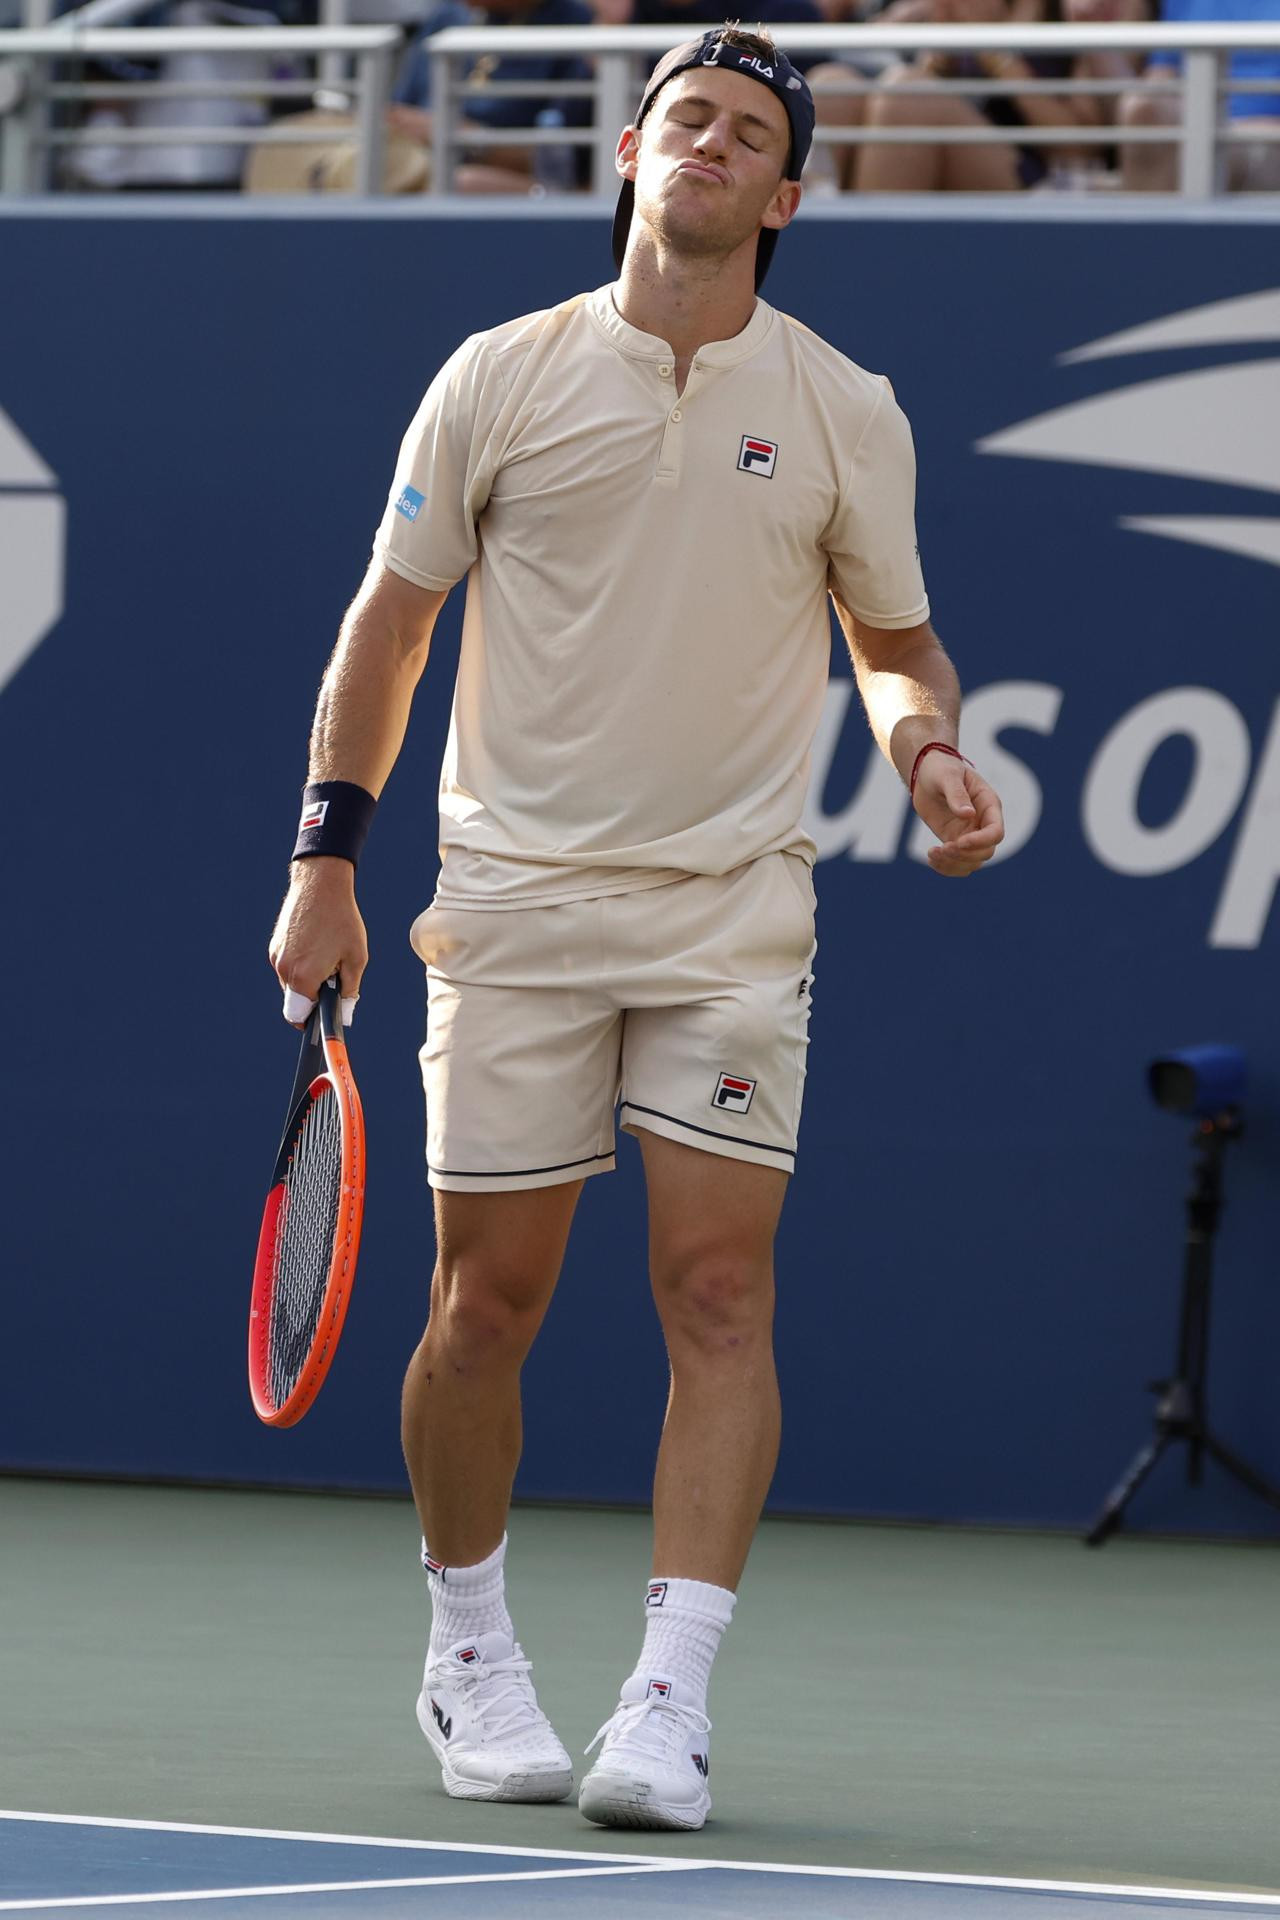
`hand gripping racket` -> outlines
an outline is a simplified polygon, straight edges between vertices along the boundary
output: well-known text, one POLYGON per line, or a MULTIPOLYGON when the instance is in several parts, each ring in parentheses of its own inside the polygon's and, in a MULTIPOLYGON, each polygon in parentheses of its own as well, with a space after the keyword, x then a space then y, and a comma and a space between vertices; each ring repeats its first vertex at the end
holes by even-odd
POLYGON ((253 1284, 248 1341, 249 1380, 254 1409, 264 1423, 282 1428, 299 1422, 317 1396, 336 1351, 350 1299, 360 1240, 365 1184, 365 1136, 360 1098, 349 1066, 343 1034, 339 985, 332 979, 323 986, 306 1029, 282 1139, 261 1226, 253 1284))

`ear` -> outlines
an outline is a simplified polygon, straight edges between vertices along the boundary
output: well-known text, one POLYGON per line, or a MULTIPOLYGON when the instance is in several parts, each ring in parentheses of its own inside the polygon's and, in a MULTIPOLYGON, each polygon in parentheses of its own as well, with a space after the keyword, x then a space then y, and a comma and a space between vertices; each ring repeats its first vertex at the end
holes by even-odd
POLYGON ((802 196, 802 189, 799 182, 784 179, 762 217, 762 226, 769 229, 780 230, 786 227, 794 217, 802 196))
POLYGON ((634 182, 637 168, 640 134, 636 127, 629 125, 623 129, 618 142, 615 158, 616 171, 621 178, 634 182))

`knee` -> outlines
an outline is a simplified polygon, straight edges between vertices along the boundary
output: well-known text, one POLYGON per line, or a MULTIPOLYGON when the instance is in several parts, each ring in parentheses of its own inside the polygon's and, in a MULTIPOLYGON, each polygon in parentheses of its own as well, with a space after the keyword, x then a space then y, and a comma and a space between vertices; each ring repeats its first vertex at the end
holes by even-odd
POLYGON ((1134 128, 1171 126, 1178 117, 1177 103, 1163 96, 1154 97, 1140 89, 1122 95, 1117 108, 1118 124, 1123 127, 1134 128))
POLYGON ((908 93, 901 90, 909 83, 919 84, 923 76, 918 69, 908 65, 900 65, 889 69, 882 75, 878 88, 868 99, 866 113, 868 123, 875 126, 890 126, 924 124, 928 121, 929 98, 918 93, 908 93))
POLYGON ((772 1259, 754 1257, 728 1250, 702 1250, 668 1258, 655 1267, 652 1284, 669 1350, 715 1355, 731 1355, 770 1339, 774 1299, 772 1259))
POLYGON ((432 1279, 431 1304, 426 1339, 457 1373, 520 1365, 529 1350, 545 1309, 543 1290, 521 1270, 520 1265, 457 1259, 439 1261, 432 1279))

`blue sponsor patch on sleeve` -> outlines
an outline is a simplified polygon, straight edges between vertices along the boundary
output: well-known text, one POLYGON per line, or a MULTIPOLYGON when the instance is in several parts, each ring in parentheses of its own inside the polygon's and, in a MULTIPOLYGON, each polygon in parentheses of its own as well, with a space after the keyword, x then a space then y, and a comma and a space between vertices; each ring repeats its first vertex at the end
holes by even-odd
POLYGON ((416 519, 425 502, 425 496, 411 486, 405 484, 396 503, 396 511, 412 522, 416 519))

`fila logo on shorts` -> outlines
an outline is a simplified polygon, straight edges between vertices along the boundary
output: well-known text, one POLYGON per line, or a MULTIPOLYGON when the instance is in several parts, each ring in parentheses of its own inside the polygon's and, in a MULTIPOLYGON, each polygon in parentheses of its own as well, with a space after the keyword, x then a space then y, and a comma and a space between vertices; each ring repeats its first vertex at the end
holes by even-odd
POLYGON ((669 1699, 672 1684, 669 1680, 651 1679, 648 1684, 646 1698, 654 1697, 663 1700, 669 1699))
POLYGON ((667 1591, 667 1582, 650 1582, 647 1593, 645 1603, 647 1607, 661 1607, 664 1603, 667 1591))
POLYGON ((722 1073, 719 1078, 712 1104, 715 1109, 745 1113, 749 1110, 757 1083, 756 1081, 722 1073))
POLYGON ((739 470, 756 474, 761 477, 773 477, 778 449, 777 444, 745 434, 742 438, 737 464, 739 470))
POLYGON ((396 502, 396 511, 411 522, 415 521, 425 501, 425 496, 413 487, 406 484, 396 502))

